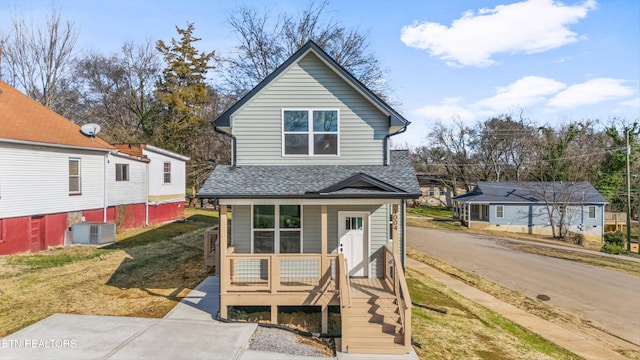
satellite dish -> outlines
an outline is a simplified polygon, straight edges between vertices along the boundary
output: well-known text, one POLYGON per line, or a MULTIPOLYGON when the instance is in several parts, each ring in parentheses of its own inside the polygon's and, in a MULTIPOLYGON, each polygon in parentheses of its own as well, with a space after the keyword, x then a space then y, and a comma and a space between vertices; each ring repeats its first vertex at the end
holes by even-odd
POLYGON ((101 129, 101 127, 97 124, 93 123, 89 123, 81 126, 80 130, 82 134, 87 135, 85 136, 93 137, 99 133, 101 129))

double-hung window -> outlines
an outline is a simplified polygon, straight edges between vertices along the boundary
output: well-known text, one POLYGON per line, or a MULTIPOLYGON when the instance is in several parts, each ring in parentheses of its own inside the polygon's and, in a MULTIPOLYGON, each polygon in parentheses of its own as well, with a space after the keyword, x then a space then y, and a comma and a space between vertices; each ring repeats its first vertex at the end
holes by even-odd
POLYGON ((171 182, 171 162, 164 162, 163 167, 163 171, 164 183, 166 184, 170 184, 171 182))
POLYGON ((496 208, 496 218, 504 218, 504 206, 502 205, 497 205, 496 208))
POLYGON ((301 209, 300 205, 253 205, 253 253, 301 253, 302 248, 301 223, 301 209))
POLYGON ((594 206, 589 206, 588 209, 588 218, 591 219, 595 219, 596 217, 596 207, 594 206))
POLYGON ((339 110, 309 109, 287 109, 282 112, 283 121, 282 122, 283 155, 338 155, 339 139, 339 110))
POLYGON ((129 181, 129 164, 121 164, 117 163, 116 165, 115 163, 116 177, 115 181, 129 181))
POLYGON ((81 194, 81 180, 80 159, 78 158, 68 158, 68 166, 69 188, 69 194, 74 195, 81 194))

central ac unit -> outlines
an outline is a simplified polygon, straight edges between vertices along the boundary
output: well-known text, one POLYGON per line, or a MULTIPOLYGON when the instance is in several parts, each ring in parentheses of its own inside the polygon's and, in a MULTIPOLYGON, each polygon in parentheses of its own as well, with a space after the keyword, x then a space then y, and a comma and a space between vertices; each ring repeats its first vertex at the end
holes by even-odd
POLYGON ((104 245, 115 242, 116 227, 116 223, 97 223, 83 222, 85 223, 73 224, 72 227, 72 244, 104 245))

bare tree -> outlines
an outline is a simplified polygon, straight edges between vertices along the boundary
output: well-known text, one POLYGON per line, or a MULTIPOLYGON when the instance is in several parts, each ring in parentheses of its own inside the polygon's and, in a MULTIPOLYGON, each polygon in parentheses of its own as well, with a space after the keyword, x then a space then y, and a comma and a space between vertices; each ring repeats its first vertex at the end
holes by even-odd
POLYGON ((154 97, 155 83, 160 73, 160 61, 153 42, 149 41, 141 45, 136 45, 130 42, 123 44, 121 53, 108 56, 95 52, 90 53, 83 58, 77 61, 75 75, 77 86, 83 89, 80 99, 84 113, 73 115, 79 118, 90 118, 104 127, 103 137, 113 142, 134 142, 147 141, 153 133, 154 121, 157 117, 159 110, 154 97))
POLYGON ((378 60, 370 50, 366 34, 359 31, 345 28, 327 14, 328 0, 320 2, 313 1, 297 16, 285 13, 275 18, 266 10, 260 13, 251 8, 241 7, 228 17, 228 21, 238 37, 239 43, 235 50, 235 56, 222 59, 225 68, 224 75, 228 91, 240 97, 272 72, 290 56, 308 41, 313 40, 341 65, 366 86, 384 97, 388 90, 385 75, 379 64, 378 60))
POLYGON ((55 111, 63 112, 65 100, 63 98, 69 85, 68 77, 72 65, 73 53, 77 38, 73 21, 63 20, 59 12, 54 10, 46 18, 44 24, 36 25, 33 19, 29 23, 22 17, 14 16, 12 22, 11 29, 7 34, 3 43, 2 70, 4 80, 21 89, 29 96, 55 111))

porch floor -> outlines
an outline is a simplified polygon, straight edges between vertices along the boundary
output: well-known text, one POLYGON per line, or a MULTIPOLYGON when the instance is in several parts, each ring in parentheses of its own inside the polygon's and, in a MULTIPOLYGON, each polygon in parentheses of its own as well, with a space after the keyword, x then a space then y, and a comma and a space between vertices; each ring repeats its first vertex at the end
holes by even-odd
POLYGON ((376 278, 372 279, 364 278, 352 278, 350 279, 352 295, 350 295, 354 298, 393 298, 395 297, 392 290, 388 285, 385 279, 376 278))

